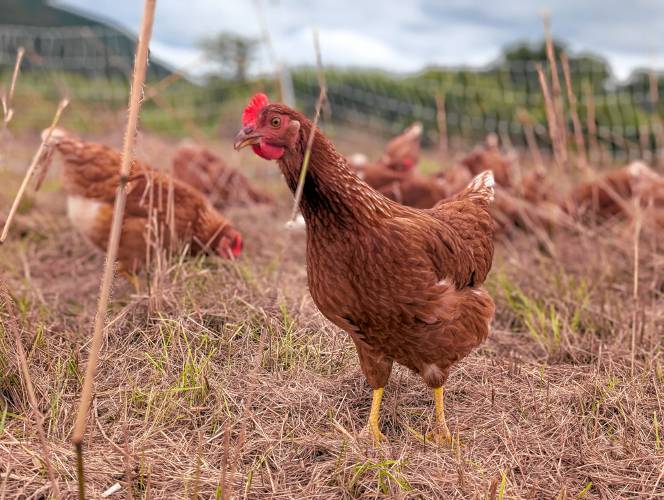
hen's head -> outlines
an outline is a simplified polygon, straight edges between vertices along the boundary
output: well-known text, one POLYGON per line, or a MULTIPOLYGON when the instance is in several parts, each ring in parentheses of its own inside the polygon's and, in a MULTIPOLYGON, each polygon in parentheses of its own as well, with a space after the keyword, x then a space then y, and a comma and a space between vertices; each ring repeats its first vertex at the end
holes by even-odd
POLYGON ((226 226, 217 240, 214 246, 214 250, 220 257, 232 259, 237 258, 243 250, 243 242, 242 237, 238 231, 231 226, 226 226))
POLYGON ((281 158, 288 150, 293 148, 300 140, 301 119, 298 113, 285 106, 278 104, 270 104, 266 94, 258 93, 252 97, 242 114, 242 129, 235 137, 234 146, 236 150, 251 145, 254 152, 263 158, 269 160, 276 160, 281 158))
POLYGON ((419 161, 421 143, 421 139, 423 128, 421 122, 415 122, 401 134, 390 141, 385 148, 385 153, 382 161, 390 168, 397 171, 406 172, 413 170, 419 161))

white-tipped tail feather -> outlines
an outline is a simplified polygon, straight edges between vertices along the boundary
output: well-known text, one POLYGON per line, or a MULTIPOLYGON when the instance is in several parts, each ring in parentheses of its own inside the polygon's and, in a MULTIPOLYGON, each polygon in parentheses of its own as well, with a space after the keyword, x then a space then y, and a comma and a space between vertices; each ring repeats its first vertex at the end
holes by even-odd
POLYGON ((628 165, 627 169, 630 175, 635 178, 642 178, 659 179, 660 177, 655 171, 651 169, 648 165, 641 161, 633 161, 628 165))
POLYGON ((469 191, 477 193, 486 198, 488 202, 494 202, 495 193, 494 189, 495 183, 493 172, 488 170, 477 175, 470 183, 467 189, 469 191))
POLYGON ((355 153, 351 155, 350 155, 348 159, 350 164, 357 168, 365 166, 368 162, 368 157, 365 155, 361 153, 355 153))
MULTIPOLYGON (((52 142, 63 138, 67 136, 67 132, 65 130, 56 127, 52 131, 50 137, 49 142, 52 142)), ((41 134, 41 137, 42 141, 45 141, 47 137, 48 133, 48 129, 44 129, 41 134)))
POLYGON ((423 129, 422 123, 418 121, 418 122, 413 123, 404 133, 405 136, 413 139, 418 138, 422 135, 423 129))
POLYGON ((302 214, 297 214, 296 218, 294 220, 290 220, 285 223, 285 228, 289 230, 296 230, 305 228, 306 226, 305 220, 302 214))

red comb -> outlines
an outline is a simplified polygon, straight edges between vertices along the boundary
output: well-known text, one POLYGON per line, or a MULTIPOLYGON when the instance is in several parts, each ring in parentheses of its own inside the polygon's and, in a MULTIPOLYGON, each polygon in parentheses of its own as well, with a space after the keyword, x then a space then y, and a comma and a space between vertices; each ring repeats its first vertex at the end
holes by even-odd
POLYGON ((233 255, 235 257, 239 256, 243 248, 243 243, 242 239, 240 235, 237 235, 233 240, 231 247, 231 251, 233 255))
POLYGON ((254 124, 262 108, 269 104, 268 97, 263 93, 256 93, 251 99, 248 104, 245 108, 242 114, 242 123, 245 127, 249 125, 254 124))

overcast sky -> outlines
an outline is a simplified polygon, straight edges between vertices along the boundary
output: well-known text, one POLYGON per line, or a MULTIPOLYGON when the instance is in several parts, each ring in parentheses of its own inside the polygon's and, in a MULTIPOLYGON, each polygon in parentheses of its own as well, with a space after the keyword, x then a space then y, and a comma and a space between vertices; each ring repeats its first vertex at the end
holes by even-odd
MULTIPOLYGON (((664 0, 503 0, 499 2, 460 0, 260 0, 278 56, 288 64, 312 64, 314 60, 311 30, 314 25, 319 29, 324 63, 342 66, 367 66, 402 72, 416 71, 430 64, 453 65, 482 65, 496 58, 504 46, 518 40, 536 40, 542 37, 541 12, 545 9, 551 13, 554 35, 567 41, 573 51, 591 50, 608 58, 617 76, 624 79, 635 67, 664 67, 664 0)), ((259 37, 261 28, 253 0, 158 0, 152 47, 154 53, 177 68, 188 66, 201 57, 197 45, 202 37, 222 31, 230 31, 251 37, 259 37)), ((56 3, 75 7, 114 21, 134 32, 138 30, 143 2, 138 0, 57 0, 56 3)), ((266 55, 259 64, 266 70, 266 55)))

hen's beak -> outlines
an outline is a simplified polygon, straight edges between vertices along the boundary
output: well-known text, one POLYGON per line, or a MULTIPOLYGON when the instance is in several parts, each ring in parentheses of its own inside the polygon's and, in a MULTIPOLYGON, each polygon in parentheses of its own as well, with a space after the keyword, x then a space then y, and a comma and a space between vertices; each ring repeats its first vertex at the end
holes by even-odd
POLYGON ((240 130, 234 139, 234 149, 238 151, 243 148, 247 146, 259 143, 261 138, 260 134, 256 134, 251 126, 240 130))

